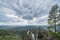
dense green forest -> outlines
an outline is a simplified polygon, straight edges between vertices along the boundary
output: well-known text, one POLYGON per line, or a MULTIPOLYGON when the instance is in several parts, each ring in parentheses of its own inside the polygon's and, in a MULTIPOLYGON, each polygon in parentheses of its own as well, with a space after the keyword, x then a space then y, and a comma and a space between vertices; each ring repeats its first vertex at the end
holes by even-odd
POLYGON ((0 30, 0 40, 22 40, 21 36, 17 36, 19 35, 15 33, 15 32, 3 30, 0 30))

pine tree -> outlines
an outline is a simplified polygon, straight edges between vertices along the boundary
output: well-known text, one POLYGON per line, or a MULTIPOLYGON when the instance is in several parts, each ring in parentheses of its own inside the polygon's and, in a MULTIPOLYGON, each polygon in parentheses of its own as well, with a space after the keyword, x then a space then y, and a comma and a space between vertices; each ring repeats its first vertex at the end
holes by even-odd
POLYGON ((52 7, 49 13, 48 20, 49 27, 50 31, 51 29, 55 31, 56 33, 56 25, 59 18, 58 14, 56 13, 60 12, 58 10, 58 5, 57 4, 53 6, 52 7))

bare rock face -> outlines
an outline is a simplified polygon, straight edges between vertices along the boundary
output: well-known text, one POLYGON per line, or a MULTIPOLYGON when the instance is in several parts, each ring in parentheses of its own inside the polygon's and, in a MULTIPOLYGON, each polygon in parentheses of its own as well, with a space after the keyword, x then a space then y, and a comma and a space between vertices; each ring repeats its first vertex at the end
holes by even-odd
POLYGON ((47 35, 46 31, 44 31, 38 30, 36 33, 36 40, 47 40, 47 35))
MULTIPOLYGON (((36 33, 35 37, 36 35, 36 40, 59 40, 57 39, 53 36, 48 34, 48 32, 46 31, 37 30, 36 33)), ((35 40, 35 39, 34 34, 32 38, 32 32, 31 31, 27 31, 27 33, 25 37, 24 36, 24 40, 31 40, 35 40), (33 38, 34 38, 34 39, 33 39, 33 38)))
POLYGON ((32 36, 31 31, 28 31, 26 36, 25 36, 24 40, 32 40, 32 36))

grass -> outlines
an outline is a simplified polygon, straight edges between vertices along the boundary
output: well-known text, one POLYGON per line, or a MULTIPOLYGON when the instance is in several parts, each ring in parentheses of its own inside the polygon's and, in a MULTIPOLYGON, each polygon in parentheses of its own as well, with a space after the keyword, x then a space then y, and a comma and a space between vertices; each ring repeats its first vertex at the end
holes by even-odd
POLYGON ((0 36, 0 40, 22 40, 21 37, 15 36, 0 36))

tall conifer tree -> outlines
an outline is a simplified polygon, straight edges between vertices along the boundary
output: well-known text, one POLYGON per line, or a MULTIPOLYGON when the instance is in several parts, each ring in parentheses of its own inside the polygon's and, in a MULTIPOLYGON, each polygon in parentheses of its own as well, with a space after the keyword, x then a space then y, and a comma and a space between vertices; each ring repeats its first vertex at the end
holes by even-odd
POLYGON ((56 27, 57 21, 59 18, 57 13, 59 12, 57 3, 56 5, 52 6, 51 11, 50 9, 48 20, 49 28, 52 28, 56 33, 56 27))

